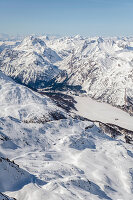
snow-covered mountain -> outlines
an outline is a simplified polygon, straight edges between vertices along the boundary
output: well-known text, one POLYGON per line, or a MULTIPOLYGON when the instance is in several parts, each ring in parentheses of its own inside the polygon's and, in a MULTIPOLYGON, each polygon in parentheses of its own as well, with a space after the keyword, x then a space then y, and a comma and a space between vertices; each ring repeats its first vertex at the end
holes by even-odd
POLYGON ((133 38, 102 38, 98 37, 92 38, 84 38, 78 35, 74 37, 55 38, 51 39, 43 36, 39 38, 36 38, 32 36, 25 38, 20 44, 15 47, 11 49, 4 49, 0 55, 0 69, 7 75, 12 77, 16 80, 29 86, 33 88, 41 88, 49 86, 50 81, 52 80, 60 82, 61 81, 67 79, 66 84, 73 86, 80 86, 90 96, 98 100, 107 102, 116 105, 122 106, 126 104, 126 100, 130 105, 132 104, 133 92, 132 88, 133 78, 133 38), (63 79, 62 74, 66 74, 63 79), (66 73, 63 73, 65 69, 66 73))
POLYGON ((57 66, 54 65, 55 62, 61 60, 61 59, 57 54, 57 53, 46 46, 45 42, 38 38, 33 38, 35 37, 31 36, 26 38, 16 47, 11 49, 4 49, 0 55, 0 69, 7 75, 14 78, 16 80, 29 86, 33 88, 42 87, 43 87, 52 79, 59 74, 60 71, 57 66))
MULTIPOLYGON (((87 92, 88 95, 98 100, 104 101, 110 103, 114 105, 121 105, 121 106, 125 104, 125 89, 126 91, 126 98, 132 102, 133 94, 132 86, 133 82, 133 38, 125 38, 121 39, 115 38, 114 39, 90 38, 91 39, 78 40, 78 44, 73 47, 73 52, 68 55, 64 60, 59 63, 60 69, 64 69, 67 71, 69 80, 67 81, 71 85, 81 85, 83 89, 87 92)), ((76 38, 73 38, 71 44, 71 45, 75 42, 76 38)), ((64 50, 67 47, 62 47, 64 50)))
POLYGON ((44 124, 38 123, 30 123, 28 124, 8 117, 6 118, 0 118, 1 135, 3 132, 9 140, 1 140, 0 145, 1 157, 7 157, 11 160, 2 159, 0 167, 5 172, 0 171, 5 187, 4 193, 19 200, 40 200, 47 199, 51 200, 56 199, 58 200, 62 199, 75 200, 79 199, 83 200, 116 199, 125 199, 132 200, 133 188, 132 177, 133 179, 133 171, 132 167, 133 159, 132 154, 133 154, 131 145, 124 142, 122 137, 114 139, 103 133, 101 129, 91 122, 69 118, 57 121, 48 122, 44 124), (8 177, 11 181, 13 177, 14 185, 18 181, 20 185, 22 179, 29 176, 29 182, 24 181, 22 186, 17 189, 5 178, 8 177), (8 187, 13 187, 12 190, 6 190, 8 187), (9 161, 14 159, 15 164, 9 161), (22 168, 30 173, 24 172, 21 168, 22 168), (33 175, 36 179, 30 179, 33 175), (13 143, 9 146, 9 141, 13 143))
POLYGON ((4 48, 0 54, 0 163, 0 200, 33 200, 97 200, 101 199, 106 200, 132 200, 133 192, 133 151, 132 147, 133 137, 133 118, 123 111, 105 103, 100 103, 84 95, 80 94, 80 86, 90 97, 116 105, 122 105, 127 104, 127 100, 132 105, 132 74, 133 38, 83 38, 78 35, 74 37, 57 38, 39 37, 27 37, 20 43, 15 43, 8 48, 4 48), (66 91, 58 92, 60 88, 66 88, 66 91), (69 93, 78 94, 76 97, 69 93), (37 92, 29 88, 38 89, 37 92))
POLYGON ((45 122, 53 119, 53 115, 60 114, 63 116, 63 111, 53 103, 51 99, 45 96, 40 95, 37 93, 24 86, 20 85, 16 83, 10 78, 9 78, 1 72, 0 73, 0 117, 1 115, 4 117, 11 116, 20 120, 32 121, 36 121, 41 120, 45 122))
POLYGON ((5 49, 10 49, 15 47, 21 42, 19 41, 0 41, 0 53, 5 49))
POLYGON ((22 186, 30 182, 32 178, 32 176, 27 172, 21 169, 20 169, 18 165, 13 162, 15 161, 11 161, 8 159, 0 157, 0 192, 10 191, 14 190, 18 190, 18 189, 22 188, 22 186))

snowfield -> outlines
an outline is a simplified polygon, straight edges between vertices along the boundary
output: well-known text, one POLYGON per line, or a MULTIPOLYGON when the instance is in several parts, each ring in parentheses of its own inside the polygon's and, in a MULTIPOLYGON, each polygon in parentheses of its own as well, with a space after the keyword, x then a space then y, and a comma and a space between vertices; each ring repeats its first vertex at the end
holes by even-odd
POLYGON ((98 102, 94 100, 89 97, 84 97, 74 96, 75 101, 78 102, 75 104, 76 110, 77 108, 76 114, 77 114, 91 120, 96 121, 100 121, 104 123, 109 123, 117 125, 126 129, 132 130, 133 132, 133 116, 131 116, 127 113, 118 108, 112 106, 106 103, 104 103, 98 102))
MULTIPOLYGON (((8 196, 14 197, 19 200, 26 199, 31 200, 54 199, 88 199, 96 200, 101 199, 124 199, 132 200, 133 185, 132 181, 133 175, 133 170, 132 166, 133 160, 132 146, 124 142, 120 139, 113 139, 109 136, 105 135, 102 131, 91 122, 75 120, 71 119, 61 120, 57 122, 48 122, 45 124, 29 124, 19 123, 14 120, 8 118, 3 120, 2 117, 0 121, 1 125, 1 132, 6 133, 6 137, 10 138, 6 141, 1 141, 0 150, 3 157, 7 155, 10 159, 15 161, 19 166, 35 176, 33 180, 29 179, 30 183, 25 182, 23 187, 17 190, 12 188, 12 191, 6 190, 5 191, 8 196), (11 141, 13 144, 8 145, 11 141), (88 127, 87 131, 84 127, 88 127)), ((20 176, 20 185, 22 176, 20 172, 20 168, 17 174, 12 172, 8 178, 8 184, 11 183, 15 176, 16 178, 20 176)), ((7 177, 7 171, 1 172, 3 177, 7 177)), ((10 169, 12 166, 9 167, 8 174, 10 169)), ((6 184, 6 180, 3 180, 6 184)))
POLYGON ((118 106, 124 106, 131 111, 133 98, 132 85, 133 38, 84 38, 80 36, 59 38, 37 37, 30 36, 18 43, 17 42, 0 44, 0 153, 0 200, 97 200, 101 199, 106 200, 133 200, 133 144, 125 142, 125 135, 119 134, 112 136, 108 130, 103 128, 98 121, 117 125, 123 128, 131 130, 130 136, 132 137, 133 132, 133 117, 127 113, 106 103, 108 103, 118 106), (80 89, 85 90, 82 95, 80 89), (93 101, 90 97, 94 97, 93 101))

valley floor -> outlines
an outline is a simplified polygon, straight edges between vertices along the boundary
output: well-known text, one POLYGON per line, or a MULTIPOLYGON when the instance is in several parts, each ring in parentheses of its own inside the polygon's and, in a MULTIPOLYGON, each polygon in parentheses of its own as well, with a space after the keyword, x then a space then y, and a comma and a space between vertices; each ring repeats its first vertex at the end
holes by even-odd
POLYGON ((74 99, 75 99, 77 103, 75 104, 76 110, 77 108, 76 114, 80 115, 91 120, 98 121, 100 121, 104 123, 111 123, 119 126, 129 130, 133 131, 133 117, 131 116, 127 113, 118 108, 112 106, 106 103, 97 102, 97 101, 92 99, 89 97, 85 97, 75 96, 74 99))

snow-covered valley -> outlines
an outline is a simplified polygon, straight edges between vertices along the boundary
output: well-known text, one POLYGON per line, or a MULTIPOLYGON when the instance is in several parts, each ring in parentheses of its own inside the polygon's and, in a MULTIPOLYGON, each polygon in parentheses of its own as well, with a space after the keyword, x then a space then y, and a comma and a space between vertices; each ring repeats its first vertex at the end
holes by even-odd
POLYGON ((104 123, 109 123, 114 124, 129 130, 133 131, 133 117, 131 116, 127 113, 118 108, 112 106, 106 103, 104 103, 98 102, 94 100, 89 97, 80 97, 75 96, 74 98, 77 103, 76 102, 75 106, 77 110, 76 113, 79 115, 94 121, 100 121, 104 123))
POLYGON ((11 200, 15 199, 20 200, 97 200, 101 199, 112 200, 133 200, 133 128, 132 105, 133 94, 132 89, 132 81, 133 38, 82 38, 82 36, 58 38, 49 38, 45 36, 35 37, 31 36, 26 38, 22 41, 1 43, 0 46, 0 200, 11 200), (126 112, 119 108, 129 111, 130 115, 126 112))

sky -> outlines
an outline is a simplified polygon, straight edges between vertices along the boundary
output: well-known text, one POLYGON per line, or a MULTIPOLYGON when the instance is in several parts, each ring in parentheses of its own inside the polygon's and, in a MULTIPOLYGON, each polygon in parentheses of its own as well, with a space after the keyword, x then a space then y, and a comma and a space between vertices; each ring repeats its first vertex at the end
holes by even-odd
POLYGON ((5 33, 13 35, 20 34, 24 35, 33 34, 42 34, 61 35, 70 36, 78 34, 84 36, 133 36, 133 0, 0 0, 0 33, 5 33))

